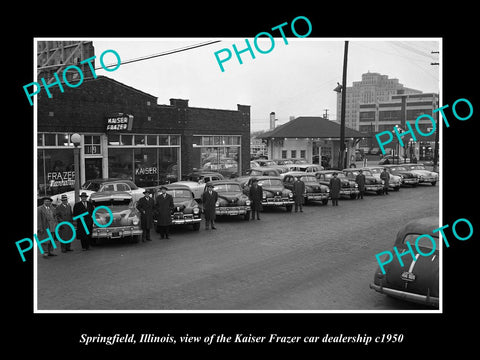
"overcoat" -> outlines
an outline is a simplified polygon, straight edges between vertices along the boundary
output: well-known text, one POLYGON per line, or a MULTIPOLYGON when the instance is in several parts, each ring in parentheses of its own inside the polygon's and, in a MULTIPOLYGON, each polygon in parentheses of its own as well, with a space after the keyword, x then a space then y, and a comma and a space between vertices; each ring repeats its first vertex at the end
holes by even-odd
POLYGON ((300 180, 296 180, 293 185, 293 190, 294 200, 296 205, 303 205, 304 201, 305 185, 305 183, 304 182, 300 180))
MULTIPOLYGON (((73 224, 72 210, 69 204, 64 204, 62 203, 56 207, 55 212, 55 217, 58 223, 64 222, 66 221, 73 224)), ((62 240, 67 241, 72 238, 73 234, 72 228, 68 225, 65 224, 60 226, 58 233, 59 236, 62 240)))
POLYGON ((144 197, 140 198, 137 202, 136 207, 140 212, 141 228, 144 229, 151 229, 153 226, 153 219, 155 207, 155 201, 149 196, 148 198, 144 197))
POLYGON ((363 174, 358 174, 355 180, 358 185, 358 190, 362 192, 366 191, 365 190, 365 175, 363 174))
POLYGON ((342 181, 338 178, 332 177, 329 184, 330 186, 330 195, 332 199, 336 199, 340 198, 341 182, 342 181))
POLYGON ((73 211, 73 218, 86 212, 89 214, 82 217, 87 228, 89 233, 87 234, 81 218, 76 219, 77 224, 76 227, 77 238, 83 239, 92 234, 93 225, 93 221, 92 214, 95 208, 93 204, 89 201, 86 202, 86 206, 83 205, 82 201, 78 201, 74 206, 73 211))
POLYGON ((213 189, 211 196, 208 190, 206 190, 202 195, 202 199, 204 214, 206 220, 215 220, 215 212, 216 208, 215 204, 218 199, 218 194, 213 189))
POLYGON ((261 211, 262 209, 262 203, 261 205, 262 200, 263 190, 261 186, 257 184, 256 188, 255 186, 250 186, 249 192, 249 196, 251 203, 251 209, 254 211, 261 211))
POLYGON ((159 194, 156 199, 155 204, 155 211, 157 219, 157 225, 162 226, 167 226, 172 223, 171 214, 174 207, 173 197, 169 193, 164 194, 159 194))
POLYGON ((384 188, 388 188, 389 185, 390 175, 388 172, 389 171, 382 171, 381 175, 380 173, 380 177, 383 181, 384 179, 384 188))
POLYGON ((48 208, 43 205, 38 207, 37 212, 38 227, 37 234, 40 235, 46 234, 46 229, 49 229, 53 237, 57 222, 55 217, 55 213, 52 206, 48 208))

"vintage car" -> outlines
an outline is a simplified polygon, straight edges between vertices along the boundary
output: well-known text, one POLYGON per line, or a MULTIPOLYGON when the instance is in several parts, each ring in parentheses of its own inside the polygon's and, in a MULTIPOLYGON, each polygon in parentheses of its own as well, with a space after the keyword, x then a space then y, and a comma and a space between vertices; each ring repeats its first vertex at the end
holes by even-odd
POLYGON ((435 186, 438 181, 439 177, 438 173, 431 171, 427 170, 423 164, 417 163, 419 164, 404 164, 403 166, 414 174, 418 175, 419 179, 419 183, 431 183, 432 186, 435 186))
MULTIPOLYGON (((362 171, 365 176, 365 192, 370 191, 375 192, 378 194, 383 194, 383 187, 384 181, 374 176, 370 170, 363 168, 362 171)), ((350 168, 348 169, 344 169, 343 172, 348 179, 355 181, 356 177, 359 173, 359 168, 350 168)))
POLYGON ((273 167, 277 166, 277 164, 276 162, 272 160, 262 159, 256 159, 258 160, 254 160, 262 167, 273 167))
POLYGON ((262 206, 266 207, 273 206, 271 207, 285 206, 287 211, 291 213, 294 204, 293 195, 292 191, 285 188, 282 181, 282 177, 270 176, 260 176, 256 177, 250 177, 246 184, 245 184, 243 192, 247 195, 254 179, 258 179, 258 185, 261 185, 263 190, 262 199, 262 206))
POLYGON ((140 226, 140 213, 136 207, 136 203, 131 194, 126 192, 114 191, 103 191, 94 193, 90 196, 90 200, 95 207, 101 206, 105 206, 109 208, 113 215, 113 221, 110 217, 110 213, 106 209, 102 208, 98 209, 95 214, 95 219, 98 224, 103 225, 111 224, 105 227, 99 227, 94 221, 92 233, 92 244, 96 244, 101 239, 113 239, 129 237, 135 242, 138 242, 142 234, 142 230, 140 226))
POLYGON ((257 161, 253 160, 251 160, 250 163, 250 167, 252 168, 256 167, 260 167, 260 165, 257 161))
POLYGON ((290 171, 302 172, 311 173, 315 173, 324 169, 321 165, 315 164, 294 164, 296 165, 290 167, 290 171))
POLYGON ((400 165, 383 165, 384 168, 387 168, 387 171, 391 174, 399 176, 402 178, 402 186, 404 186, 408 185, 414 187, 418 185, 419 181, 419 177, 411 171, 407 170, 407 168, 402 164, 400 165))
MULTIPOLYGON (((390 174, 389 187, 389 189, 393 189, 395 191, 399 191, 400 188, 402 184, 402 179, 399 175, 390 174)), ((369 170, 373 175, 379 179, 384 167, 382 166, 369 166, 361 169, 364 170, 369 170)))
POLYGON ((213 185, 214 190, 218 195, 218 199, 216 203, 216 216, 234 216, 243 215, 245 220, 249 220, 251 208, 250 207, 251 202, 248 196, 243 193, 243 189, 238 182, 231 180, 218 180, 207 183, 213 185))
MULTIPOLYGON (((192 225, 193 230, 197 231, 200 229, 201 217, 201 210, 196 200, 195 200, 192 192, 188 186, 174 183, 174 184, 163 185, 167 188, 167 193, 173 197, 174 207, 171 217, 172 219, 172 225, 192 225)), ((157 196, 161 193, 160 189, 161 185, 153 187, 146 188, 151 192, 152 197, 155 201, 157 196)), ((161 231, 158 226, 156 217, 154 215, 154 227, 157 232, 161 231)))
POLYGON ((205 189, 205 184, 210 181, 219 180, 223 180, 224 176, 217 172, 196 171, 189 174, 183 177, 182 176, 182 180, 171 184, 180 185, 184 185, 188 186, 193 193, 195 200, 200 200, 203 193, 205 189))
POLYGON ((340 196, 348 196, 352 199, 356 199, 359 193, 358 186, 355 181, 347 178, 345 174, 339 171, 333 170, 323 170, 315 173, 315 176, 319 184, 324 185, 328 187, 330 186, 330 180, 333 176, 333 172, 337 172, 337 176, 341 181, 341 185, 340 196))
POLYGON ((253 168, 246 170, 246 175, 249 176, 280 176, 281 173, 279 169, 271 167, 256 167, 258 168, 253 168))
POLYGON ((128 179, 121 179, 113 178, 111 179, 94 179, 86 181, 82 186, 82 190, 89 190, 97 192, 110 191, 119 191, 126 192, 132 195, 133 199, 136 201, 143 196, 144 188, 139 187, 132 181, 128 179))
POLYGON ((439 227, 439 217, 428 217, 414 220, 409 222, 400 228, 397 234, 394 245, 400 254, 408 250, 408 243, 415 254, 416 262, 409 254, 402 256, 403 265, 402 267, 392 248, 391 254, 393 254, 391 262, 387 263, 390 254, 385 254, 381 262, 387 264, 383 264, 385 275, 379 266, 375 272, 373 281, 370 285, 370 288, 380 293, 405 300, 435 307, 439 307, 439 243, 438 232, 432 232, 439 227), (429 234, 435 241, 435 251, 429 256, 422 255, 431 253, 433 249, 433 244, 431 240, 423 236, 415 247, 416 238, 424 234, 429 234), (421 255, 417 250, 421 250, 421 255))
POLYGON ((303 181, 305 185, 304 201, 306 205, 310 201, 321 201, 324 205, 327 204, 329 197, 329 187, 326 185, 319 184, 316 177, 312 174, 301 172, 289 172, 284 175, 283 180, 284 186, 288 189, 293 191, 293 185, 296 179, 303 181))

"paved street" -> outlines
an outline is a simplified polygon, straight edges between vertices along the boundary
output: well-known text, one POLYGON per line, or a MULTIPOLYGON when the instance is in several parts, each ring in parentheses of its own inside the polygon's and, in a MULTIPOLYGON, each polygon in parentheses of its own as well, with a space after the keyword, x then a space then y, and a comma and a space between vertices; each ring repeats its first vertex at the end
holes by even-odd
POLYGON ((377 293, 368 287, 377 266, 375 253, 391 249, 397 229, 408 220, 438 214, 439 202, 439 186, 421 185, 416 188, 404 188, 387 196, 367 195, 364 200, 340 200, 338 207, 315 205, 304 206, 304 213, 288 213, 281 209, 265 210, 260 221, 244 221, 240 219, 218 219, 217 230, 204 230, 204 223, 198 233, 188 228, 174 228, 170 240, 160 240, 159 235, 152 231, 154 241, 138 244, 116 241, 95 246, 91 251, 81 252, 79 241, 73 243, 74 252, 64 254, 57 249, 57 257, 46 259, 38 258, 38 310, 296 310, 357 310, 428 309, 421 306, 393 299, 377 293))

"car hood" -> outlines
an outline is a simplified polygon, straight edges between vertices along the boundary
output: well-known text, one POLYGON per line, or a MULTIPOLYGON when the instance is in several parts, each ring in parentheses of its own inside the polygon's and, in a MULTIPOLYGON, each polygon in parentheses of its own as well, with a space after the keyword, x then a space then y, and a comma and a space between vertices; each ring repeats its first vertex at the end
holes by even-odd
MULTIPOLYGON (((114 207, 109 207, 113 215, 113 222, 107 227, 123 226, 132 225, 133 220, 139 217, 139 211, 135 208, 130 208, 122 210, 115 209, 114 207)), ((95 217, 96 222, 101 225, 106 225, 111 221, 110 214, 105 209, 101 209, 96 212, 95 217)), ((99 227, 95 223, 94 221, 94 227, 99 227)))
POLYGON ((263 191, 267 193, 267 196, 272 196, 285 194, 286 190, 283 186, 272 186, 266 187, 262 186, 263 191))
POLYGON ((412 173, 425 176, 433 176, 437 175, 436 173, 426 170, 410 170, 412 173))
POLYGON ((309 182, 305 182, 305 186, 307 190, 310 189, 312 189, 309 191, 318 192, 325 192, 328 188, 327 186, 317 183, 309 182))
POLYGON ((245 195, 241 192, 219 192, 218 195, 219 200, 220 204, 237 204, 238 201, 243 202, 247 200, 247 196, 245 195))

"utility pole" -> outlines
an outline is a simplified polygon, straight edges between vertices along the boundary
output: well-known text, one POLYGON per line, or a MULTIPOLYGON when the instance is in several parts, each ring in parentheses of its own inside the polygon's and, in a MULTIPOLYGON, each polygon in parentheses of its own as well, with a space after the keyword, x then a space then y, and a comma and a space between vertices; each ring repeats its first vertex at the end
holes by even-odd
POLYGON ((324 118, 327 119, 328 119, 328 110, 330 109, 324 109, 325 113, 324 114, 324 118))
MULTIPOLYGON (((439 130, 440 123, 439 118, 439 114, 437 111, 435 122, 436 122, 435 141, 435 145, 433 163, 433 171, 438 171, 438 167, 439 147, 439 136, 440 128, 439 130)), ((434 98, 433 103, 433 107, 435 110, 437 105, 439 108, 439 97, 438 99, 438 103, 434 98)), ((430 64, 432 65, 439 65, 438 61, 433 63, 430 64)), ((437 51, 433 51, 430 53, 436 53, 440 53, 437 51)))
POLYGON ((344 54, 343 74, 342 83, 342 95, 341 112, 340 135, 340 152, 338 162, 338 166, 339 170, 343 170, 345 163, 344 164, 345 152, 345 124, 346 92, 347 63, 348 51, 348 41, 345 41, 344 54))

